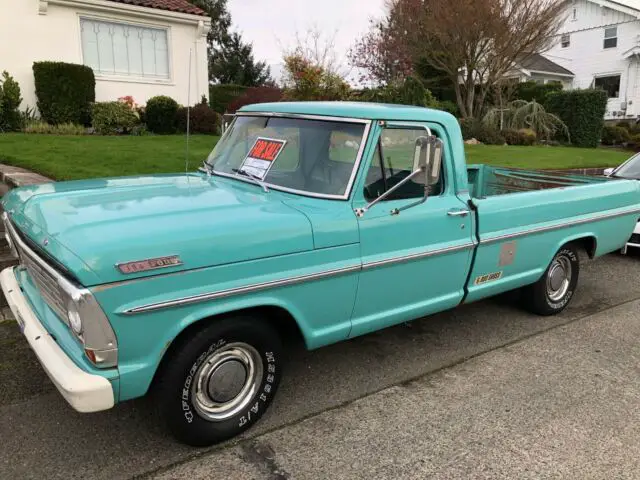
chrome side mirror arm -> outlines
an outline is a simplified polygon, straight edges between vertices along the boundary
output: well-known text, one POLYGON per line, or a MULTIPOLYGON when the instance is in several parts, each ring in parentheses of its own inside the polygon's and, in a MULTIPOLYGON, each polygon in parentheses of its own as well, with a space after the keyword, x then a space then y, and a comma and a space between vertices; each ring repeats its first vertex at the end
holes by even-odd
MULTIPOLYGON (((397 184, 369 203, 365 207, 357 208, 354 211, 357 217, 363 217, 366 212, 375 205, 386 198, 402 186, 415 177, 426 172, 426 167, 422 166, 414 171, 412 173, 397 184)), ((421 199, 416 202, 398 209, 394 209, 389 212, 393 215, 399 214, 402 211, 425 202, 428 195, 428 185, 425 185, 425 193, 422 199, 421 199)))

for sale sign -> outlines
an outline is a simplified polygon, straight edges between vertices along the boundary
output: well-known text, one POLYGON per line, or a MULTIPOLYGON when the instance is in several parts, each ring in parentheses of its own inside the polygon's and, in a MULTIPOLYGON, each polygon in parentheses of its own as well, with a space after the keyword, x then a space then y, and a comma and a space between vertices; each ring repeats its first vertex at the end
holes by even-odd
POLYGON ((254 144, 244 161, 240 169, 261 180, 265 178, 268 172, 286 145, 286 141, 283 140, 259 137, 254 144))

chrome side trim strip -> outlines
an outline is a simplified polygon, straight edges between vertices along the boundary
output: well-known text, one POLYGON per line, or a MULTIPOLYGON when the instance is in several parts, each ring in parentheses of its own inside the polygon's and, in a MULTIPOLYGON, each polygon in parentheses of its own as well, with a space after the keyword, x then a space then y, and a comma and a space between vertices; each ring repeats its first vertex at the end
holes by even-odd
POLYGON ((214 292, 201 294, 152 304, 144 305, 124 311, 123 313, 127 315, 142 313, 178 306, 183 306, 242 294, 251 293, 271 288, 288 286, 313 280, 317 280, 329 277, 359 271, 362 265, 358 264, 352 266, 335 269, 322 272, 266 282, 214 292))
POLYGON ((330 277, 367 270, 383 266, 410 261, 472 248, 476 245, 474 241, 466 244, 391 258, 379 261, 361 264, 304 275, 228 289, 215 292, 211 292, 167 301, 144 305, 126 310, 122 314, 130 315, 149 312, 173 307, 189 305, 238 295, 260 291, 271 288, 289 286, 330 277))
POLYGON ((387 259, 371 262, 364 263, 362 266, 362 270, 367 270, 384 266, 412 261, 439 255, 455 252, 472 248, 476 245, 473 242, 463 244, 444 248, 436 250, 432 250, 399 257, 394 257, 387 259))
POLYGON ((533 234, 557 230, 574 226, 628 215, 636 214, 640 214, 640 208, 634 208, 622 212, 618 212, 600 215, 595 217, 570 221, 559 224, 529 229, 514 233, 501 235, 480 240, 480 244, 483 245, 489 244, 520 237, 530 234, 533 234))

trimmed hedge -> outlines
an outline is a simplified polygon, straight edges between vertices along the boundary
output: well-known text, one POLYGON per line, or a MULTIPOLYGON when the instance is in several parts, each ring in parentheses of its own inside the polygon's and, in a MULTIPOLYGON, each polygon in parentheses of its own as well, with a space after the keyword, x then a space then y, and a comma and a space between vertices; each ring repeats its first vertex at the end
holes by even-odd
POLYGON ((230 84, 221 84, 219 85, 211 85, 209 92, 209 104, 213 110, 221 114, 226 113, 228 105, 234 100, 244 94, 248 88, 247 86, 230 84))
MULTIPOLYGON (((190 108, 190 133, 217 135, 219 131, 219 117, 217 113, 205 103, 200 103, 190 108)), ((178 132, 185 133, 187 125, 187 107, 179 107, 176 113, 176 122, 178 132)))
POLYGON ((572 144, 576 146, 596 148, 600 139, 603 128, 607 102, 607 95, 605 91, 598 89, 587 89, 583 90, 571 90, 552 93, 548 95, 545 104, 546 110, 550 113, 556 114, 568 127, 572 144))
POLYGON ((159 134, 172 134, 176 132, 177 125, 176 118, 178 107, 177 102, 168 96, 156 96, 148 100, 145 110, 145 120, 148 128, 151 132, 159 134))
POLYGON ((37 105, 42 117, 47 123, 55 125, 63 123, 74 123, 88 126, 91 122, 91 106, 95 99, 95 77, 91 68, 86 66, 60 62, 50 62, 34 62, 33 67, 37 100, 37 105))
POLYGON ((253 104, 275 102, 279 102, 283 96, 282 90, 276 87, 271 87, 263 86, 261 87, 253 87, 249 88, 240 96, 231 101, 227 106, 227 111, 230 113, 234 113, 243 106, 253 104))
POLYGON ((123 102, 116 101, 104 102, 94 103, 92 110, 92 122, 95 132, 101 135, 107 135, 128 134, 139 122, 137 115, 129 105, 123 102))

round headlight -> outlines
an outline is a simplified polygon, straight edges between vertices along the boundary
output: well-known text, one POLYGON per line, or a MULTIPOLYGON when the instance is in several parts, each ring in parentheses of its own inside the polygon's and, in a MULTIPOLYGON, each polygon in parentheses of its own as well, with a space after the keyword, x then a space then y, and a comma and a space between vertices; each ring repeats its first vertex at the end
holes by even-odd
POLYGON ((81 318, 76 306, 75 302, 71 301, 67 305, 68 312, 67 314, 71 328, 76 335, 82 334, 83 327, 81 318))

